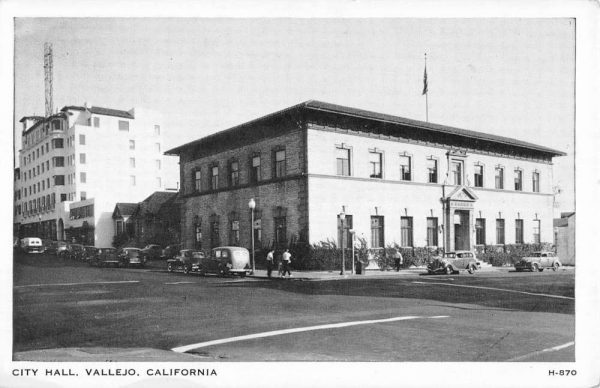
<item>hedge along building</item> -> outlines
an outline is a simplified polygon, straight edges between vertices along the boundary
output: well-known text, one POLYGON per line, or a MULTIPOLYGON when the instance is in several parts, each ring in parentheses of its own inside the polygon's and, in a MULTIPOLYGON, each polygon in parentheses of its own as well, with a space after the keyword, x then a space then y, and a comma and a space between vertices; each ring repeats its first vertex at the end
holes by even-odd
POLYGON ((169 150, 166 154, 179 155, 182 187, 182 237, 185 247, 208 248, 227 244, 251 247, 251 215, 248 203, 252 197, 256 201, 254 232, 258 246, 284 246, 294 239, 315 243, 322 241, 340 241, 340 212, 345 214, 345 237, 352 230, 372 248, 396 245, 407 247, 435 247, 447 250, 471 249, 476 245, 551 242, 553 235, 552 157, 566 155, 559 151, 509 138, 429 123, 311 100, 169 150))

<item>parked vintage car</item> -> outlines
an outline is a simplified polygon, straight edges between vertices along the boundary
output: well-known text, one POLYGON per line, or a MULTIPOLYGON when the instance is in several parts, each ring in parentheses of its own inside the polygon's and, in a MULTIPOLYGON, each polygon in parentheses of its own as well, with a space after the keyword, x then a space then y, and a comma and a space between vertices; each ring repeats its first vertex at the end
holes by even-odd
POLYGON ((44 246, 44 252, 48 254, 51 254, 56 255, 57 253, 57 249, 58 245, 57 241, 47 240, 43 240, 42 242, 44 246))
POLYGON ((541 251, 537 252, 534 252, 531 256, 522 258, 514 265, 517 272, 520 272, 524 270, 537 271, 542 271, 547 268, 551 268, 555 271, 562 265, 559 259, 554 252, 541 251))
POLYGON ((149 244, 144 247, 141 251, 143 256, 148 260, 153 260, 158 259, 161 257, 162 253, 162 249, 159 245, 153 244, 149 244))
POLYGON ((120 249, 118 254, 120 261, 121 265, 126 267, 133 266, 145 267, 146 260, 142 254, 141 249, 132 247, 127 247, 120 249))
POLYGON ((95 258, 95 257, 98 253, 98 248, 97 248, 93 246, 84 246, 84 251, 82 255, 82 260, 87 262, 95 258))
POLYGON ((169 245, 165 247, 162 251, 161 258, 166 259, 170 259, 176 256, 180 250, 181 248, 181 244, 172 244, 174 245, 169 245))
POLYGON ((209 273, 213 273, 221 276, 238 275, 243 277, 250 272, 250 265, 249 252, 246 248, 230 246, 221 247, 213 248, 209 257, 202 259, 199 264, 199 268, 198 272, 202 275, 209 273))
POLYGON ((56 244, 56 255, 59 256, 67 257, 69 252, 69 244, 65 241, 57 241, 56 244))
POLYGON ((85 249, 83 245, 79 244, 69 244, 68 247, 68 258, 72 260, 83 261, 84 256, 85 254, 85 249))
POLYGON ((115 248, 99 248, 95 257, 89 261, 89 264, 93 266, 103 267, 114 266, 116 267, 120 265, 120 261, 119 257, 115 248))
POLYGON ((43 253, 44 251, 44 246, 41 239, 37 237, 26 237, 22 239, 21 238, 20 246, 21 250, 26 253, 43 253))
POLYGON ((434 274, 441 273, 450 274, 457 273, 461 270, 467 270, 471 275, 479 268, 480 264, 477 260, 475 254, 470 251, 457 251, 455 252, 445 252, 442 257, 436 257, 427 267, 428 274, 434 274))
POLYGON ((198 272, 200 268, 200 263, 202 259, 205 259, 205 256, 203 252, 188 249, 184 250, 181 250, 178 255, 171 259, 167 259, 167 269, 170 273, 176 270, 181 270, 187 274, 191 272, 198 272))

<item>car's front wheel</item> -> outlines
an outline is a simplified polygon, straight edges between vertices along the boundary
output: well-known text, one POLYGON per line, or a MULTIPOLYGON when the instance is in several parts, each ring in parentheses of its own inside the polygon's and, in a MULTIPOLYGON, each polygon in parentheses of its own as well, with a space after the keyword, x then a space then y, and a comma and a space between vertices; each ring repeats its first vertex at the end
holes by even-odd
POLYGON ((535 272, 539 271, 539 267, 538 264, 534 263, 532 266, 532 267, 531 271, 534 272, 535 272))
POLYGON ((552 271, 557 271, 559 267, 559 264, 558 263, 554 263, 552 269, 554 270, 552 271))
POLYGON ((469 265, 468 269, 468 273, 471 274, 473 274, 474 273, 476 269, 475 265, 471 265, 473 264, 469 265))
POLYGON ((169 272, 173 272, 173 267, 172 263, 168 263, 167 267, 167 271, 169 272))
POLYGON ((186 265, 185 265, 183 269, 184 274, 189 274, 190 272, 190 267, 186 265))
POLYGON ((452 267, 451 266, 447 266, 446 269, 446 274, 450 275, 454 273, 452 272, 454 272, 452 267))

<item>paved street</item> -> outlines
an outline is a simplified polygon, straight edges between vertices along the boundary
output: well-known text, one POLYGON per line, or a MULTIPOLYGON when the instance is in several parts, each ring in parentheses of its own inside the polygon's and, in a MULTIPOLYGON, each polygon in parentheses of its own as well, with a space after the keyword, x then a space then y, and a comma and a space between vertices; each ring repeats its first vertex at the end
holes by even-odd
POLYGON ((261 278, 232 279, 168 273, 158 268, 136 269, 97 268, 44 255, 16 258, 14 270, 14 344, 15 360, 120 360, 261 361, 574 361, 574 270, 519 273, 502 270, 447 276, 424 276, 417 273, 392 273, 385 277, 368 276, 337 280, 269 280, 261 278))

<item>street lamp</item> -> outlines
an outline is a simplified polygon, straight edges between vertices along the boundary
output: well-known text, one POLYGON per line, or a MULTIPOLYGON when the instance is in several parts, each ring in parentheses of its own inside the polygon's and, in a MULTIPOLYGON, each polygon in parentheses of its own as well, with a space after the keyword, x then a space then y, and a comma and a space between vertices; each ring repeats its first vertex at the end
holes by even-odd
POLYGON ((252 274, 254 274, 255 270, 255 257, 254 236, 254 210, 256 206, 256 202, 255 202, 254 198, 251 198, 248 204, 248 205, 251 210, 251 230, 252 262, 252 274))
POLYGON ((352 274, 353 274, 357 273, 355 271, 355 231, 354 229, 350 229, 349 232, 351 233, 352 237, 352 274))
POLYGON ((341 232, 342 258, 342 265, 340 275, 345 275, 345 249, 344 245, 345 229, 345 221, 346 215, 343 210, 339 215, 340 220, 341 224, 341 232))

